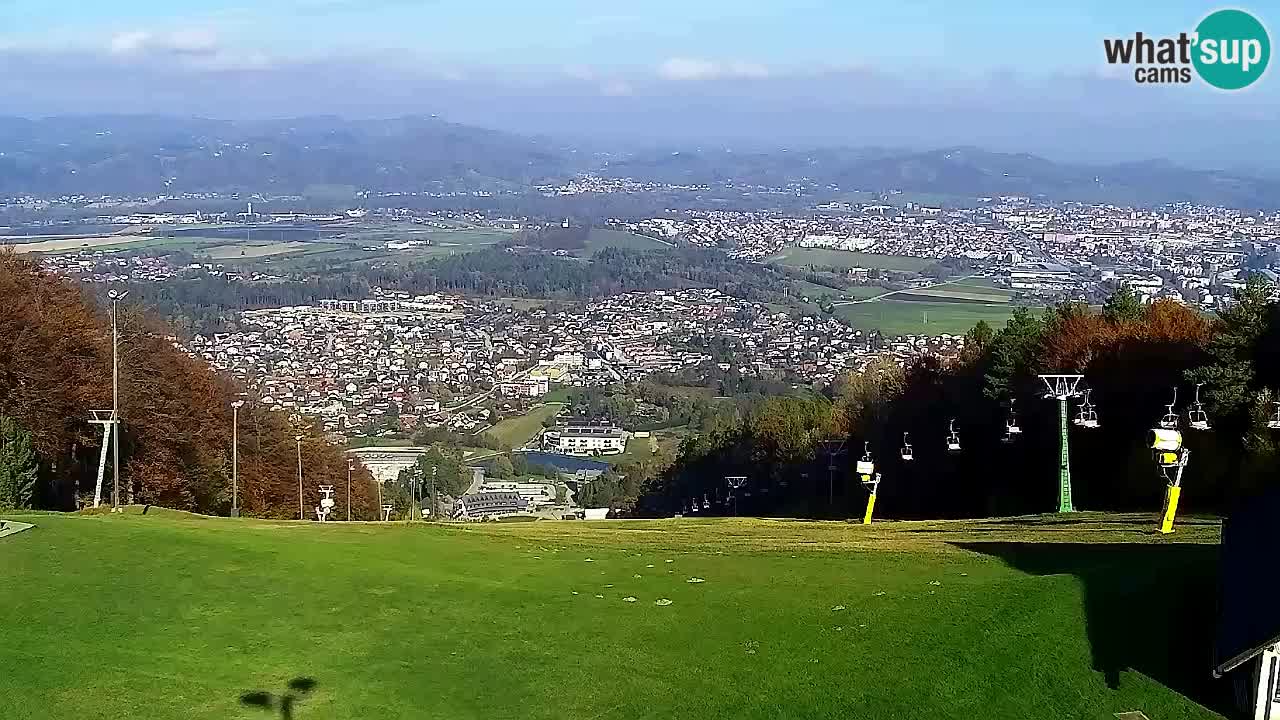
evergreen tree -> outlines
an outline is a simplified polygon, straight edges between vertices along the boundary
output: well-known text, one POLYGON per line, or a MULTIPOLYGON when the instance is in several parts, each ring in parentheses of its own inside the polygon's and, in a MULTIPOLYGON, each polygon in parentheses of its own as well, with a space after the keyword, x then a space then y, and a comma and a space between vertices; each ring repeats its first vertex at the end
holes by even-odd
POLYGON ((1259 275, 1254 275, 1234 296, 1234 303, 1220 312, 1215 334, 1208 347, 1211 363, 1188 372, 1187 377, 1192 382, 1205 384, 1204 400, 1212 413, 1221 416, 1236 416, 1247 409, 1254 389, 1257 367, 1256 359, 1260 341, 1268 331, 1274 308, 1270 298, 1274 287, 1259 275))
POLYGON ((0 415, 0 507, 6 507, 22 509, 31 508, 34 501, 34 493, 38 469, 38 460, 32 444, 31 434, 23 430, 14 419, 0 415))
POLYGON ((1032 364, 1040 347, 1045 327, 1045 322, 1026 308, 1017 308, 1004 328, 997 332, 989 343, 990 353, 990 363, 985 378, 985 393, 988 398, 1004 402, 1014 395, 1021 381, 1030 373, 1032 364))
POLYGON ((1142 303, 1138 297, 1128 285, 1123 285, 1110 296, 1103 305, 1102 314, 1103 318, 1114 324, 1139 321, 1143 315, 1142 303))

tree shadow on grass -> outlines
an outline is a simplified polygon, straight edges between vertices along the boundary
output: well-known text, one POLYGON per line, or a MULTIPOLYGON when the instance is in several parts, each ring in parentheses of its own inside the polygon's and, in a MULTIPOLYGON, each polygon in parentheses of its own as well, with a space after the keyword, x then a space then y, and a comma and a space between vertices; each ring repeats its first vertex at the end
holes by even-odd
POLYGON ((240 703, 248 707, 256 707, 265 711, 278 713, 282 720, 293 720, 296 705, 314 690, 317 684, 314 679, 307 677, 298 677, 289 681, 285 692, 278 695, 265 691, 255 691, 243 693, 240 697, 240 703))
POLYGON ((1117 688, 1122 670, 1137 671, 1214 711, 1228 715, 1235 711, 1230 683, 1212 679, 1214 631, 1216 626, 1219 549, 1216 545, 1178 544, 1131 544, 968 542, 954 543, 957 547, 998 558, 1014 568, 1033 575, 1075 575, 1083 586, 1087 636, 1090 643, 1094 671, 1103 673, 1110 688, 1117 688))

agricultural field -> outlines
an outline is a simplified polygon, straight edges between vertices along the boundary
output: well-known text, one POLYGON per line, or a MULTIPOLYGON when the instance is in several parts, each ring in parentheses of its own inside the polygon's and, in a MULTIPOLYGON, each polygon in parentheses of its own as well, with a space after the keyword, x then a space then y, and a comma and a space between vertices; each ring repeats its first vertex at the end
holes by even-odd
POLYGON ((527 413, 501 420, 483 432, 514 448, 519 448, 534 438, 543 428, 543 421, 556 416, 563 407, 561 403, 546 403, 532 409, 527 413))
POLYGON ((273 243, 262 243, 228 244, 202 248, 201 255, 216 260, 251 259, 309 251, 313 252, 336 249, 343 246, 324 243, 312 243, 300 241, 288 241, 273 243))
POLYGON ((30 240, 23 238, 8 238, 0 243, 0 248, 6 249, 11 248, 16 254, 37 253, 57 253, 78 252, 82 250, 108 250, 129 249, 134 245, 146 240, 147 236, 118 234, 87 237, 77 236, 30 240))
POLYGON ((857 267, 915 272, 933 264, 933 259, 853 252, 824 248, 801 248, 797 246, 789 246, 779 253, 770 258, 771 262, 793 267, 806 267, 811 266, 845 268, 857 267))
POLYGON ((585 245, 582 249, 573 253, 581 257, 589 257, 599 250, 607 248, 618 248, 640 250, 657 250, 671 248, 671 244, 652 238, 623 231, 598 228, 592 228, 588 236, 585 245))
POLYGON ((972 328, 980 319, 997 328, 1003 327, 1016 307, 1008 303, 984 304, 979 302, 919 301, 892 296, 881 300, 836 306, 834 314, 859 329, 878 330, 888 335, 951 333, 962 334, 972 328))
POLYGON ((48 720, 69 718, 256 719, 288 693, 296 719, 423 718, 769 719, 784 718, 1107 718, 1136 710, 1155 720, 1214 718, 1227 709, 1230 680, 1212 680, 1208 669, 1219 522, 1187 519, 1172 539, 1151 534, 1151 515, 1078 515, 946 522, 843 523, 745 519, 696 519, 455 525, 231 520, 128 507, 126 515, 22 515, 37 527, 0 539, 5 592, 0 593, 0 717, 48 720))

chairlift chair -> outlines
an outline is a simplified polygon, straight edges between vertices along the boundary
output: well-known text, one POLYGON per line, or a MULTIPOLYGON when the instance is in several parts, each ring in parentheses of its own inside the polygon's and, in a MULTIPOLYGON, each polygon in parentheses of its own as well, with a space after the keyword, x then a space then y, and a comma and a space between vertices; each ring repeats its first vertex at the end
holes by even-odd
POLYGON ((955 420, 951 418, 949 427, 950 431, 946 442, 948 451, 953 453, 961 451, 961 446, 959 437, 955 427, 955 420))
MULTIPOLYGON (((901 458, 905 461, 912 461, 914 457, 913 453, 913 449, 909 441, 909 433, 905 432, 903 434, 903 445, 900 451, 901 458)), ((1278 403, 1278 408, 1277 412, 1280 413, 1280 403, 1278 403)))
POLYGON ((1280 429, 1280 402, 1275 402, 1274 404, 1276 409, 1275 413, 1269 421, 1267 426, 1271 429, 1280 429))
POLYGON ((1204 410, 1200 398, 1200 389, 1203 383, 1198 383, 1196 386, 1195 400, 1192 406, 1188 411, 1188 416, 1189 424, 1192 429, 1203 431, 1211 429, 1207 414, 1204 410))
POLYGON ((1175 408, 1177 397, 1177 388, 1173 388, 1173 401, 1167 405, 1167 410, 1160 420, 1159 425, 1161 428, 1173 430, 1179 428, 1179 417, 1176 412, 1175 408))
POLYGON ((856 464, 855 469, 856 473, 866 482, 868 477, 874 474, 875 470, 874 461, 869 449, 869 441, 864 444, 864 454, 856 464))
POLYGON ((1012 436, 1015 435, 1019 435, 1022 433, 1022 429, 1017 421, 1016 409, 1014 404, 1016 401, 1011 401, 1009 415, 1006 425, 1006 435, 1012 436))
POLYGON ((1095 407, 1090 401, 1091 390, 1085 390, 1083 393, 1084 400, 1078 409, 1077 415, 1072 422, 1079 427, 1089 429, 1099 428, 1099 424, 1095 407))

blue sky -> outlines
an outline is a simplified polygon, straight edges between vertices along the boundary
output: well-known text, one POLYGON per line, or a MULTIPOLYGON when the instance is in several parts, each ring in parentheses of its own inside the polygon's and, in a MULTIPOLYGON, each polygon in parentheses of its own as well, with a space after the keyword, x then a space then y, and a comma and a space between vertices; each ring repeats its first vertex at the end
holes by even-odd
MULTIPOLYGON (((718 141, 763 144, 886 144, 928 147, 967 143, 1066 157, 1130 159, 1163 155, 1197 164, 1237 164, 1252 160, 1280 101, 1274 72, 1244 93, 1222 94, 1198 86, 1143 87, 1102 63, 1102 38, 1185 31, 1218 5, 1174 0, 1156 3, 1079 0, 1072 2, 755 0, 648 0, 644 2, 397 0, 77 0, 0 0, 0 114, 162 112, 238 118, 329 113, 376 116, 431 112, 460 121, 517 131, 657 143, 718 141), (1235 129, 1229 137, 1207 135, 1202 128, 1220 122, 1235 129)), ((1243 5, 1266 22, 1280 19, 1280 1, 1243 5)))
MULTIPOLYGON (((26 47, 104 47, 112 35, 131 32, 209 32, 234 49, 298 59, 377 48, 408 51, 433 60, 487 65, 576 64, 622 68, 656 66, 672 57, 698 57, 714 61, 753 63, 782 68, 876 64, 906 68, 962 65, 978 70, 1015 67, 1036 71, 1084 69, 1097 64, 1099 38, 1142 29, 1149 34, 1186 30, 1215 5, 1177 0, 1156 3, 1091 0, 1056 4, 1045 3, 929 0, 894 2, 811 0, 773 2, 734 0, 649 0, 632 4, 572 0, 467 2, 454 0, 172 0, 98 0, 52 3, 47 0, 5 0, 0 3, 0 42, 26 47)), ((1247 8, 1265 17, 1273 3, 1255 3, 1247 8)))

